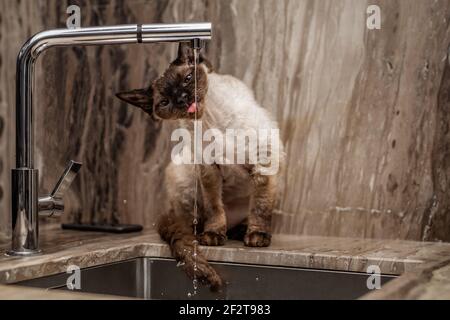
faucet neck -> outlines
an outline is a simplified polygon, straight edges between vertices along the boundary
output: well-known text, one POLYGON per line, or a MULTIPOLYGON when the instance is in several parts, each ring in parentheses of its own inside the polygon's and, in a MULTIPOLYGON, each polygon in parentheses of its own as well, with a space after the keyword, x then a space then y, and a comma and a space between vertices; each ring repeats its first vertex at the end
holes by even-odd
POLYGON ((18 255, 27 255, 39 252, 38 237, 38 212, 47 211, 51 216, 55 211, 61 211, 60 193, 67 185, 73 175, 79 168, 79 164, 71 163, 70 168, 66 170, 59 188, 55 189, 54 195, 43 199, 39 204, 38 193, 38 170, 34 168, 33 97, 33 84, 34 66, 39 54, 50 47, 59 46, 80 46, 165 42, 174 42, 191 41, 195 39, 210 40, 211 36, 211 23, 190 23, 188 24, 166 24, 132 25, 70 29, 59 29, 40 32, 28 40, 21 49, 17 59, 16 88, 16 169, 12 169, 11 190, 12 229, 13 233, 11 254, 18 255))
POLYGON ((59 29, 43 31, 35 35, 24 44, 17 58, 16 83, 16 168, 33 168, 34 143, 33 138, 33 113, 32 115, 34 65, 40 53, 51 47, 58 46, 79 46, 102 45, 127 44, 162 42, 176 42, 200 40, 211 40, 211 23, 186 23, 184 24, 164 24, 124 25, 70 29, 59 29))

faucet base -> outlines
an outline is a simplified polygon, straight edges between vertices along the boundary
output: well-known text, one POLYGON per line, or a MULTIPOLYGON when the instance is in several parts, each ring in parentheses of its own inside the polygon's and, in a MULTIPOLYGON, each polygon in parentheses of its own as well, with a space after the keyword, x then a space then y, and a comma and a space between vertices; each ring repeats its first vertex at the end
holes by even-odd
POLYGON ((29 255, 38 252, 38 195, 37 191, 38 187, 38 170, 29 168, 12 169, 11 179, 12 201, 11 205, 12 211, 12 243, 10 252, 16 255, 29 255))

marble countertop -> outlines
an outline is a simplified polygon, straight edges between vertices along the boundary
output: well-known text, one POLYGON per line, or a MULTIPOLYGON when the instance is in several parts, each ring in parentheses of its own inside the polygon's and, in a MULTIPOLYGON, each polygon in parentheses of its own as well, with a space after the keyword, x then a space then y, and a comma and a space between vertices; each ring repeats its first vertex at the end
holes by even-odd
MULTIPOLYGON (((201 247, 208 260, 216 261, 313 268, 360 272, 366 272, 368 265, 378 265, 383 274, 402 275, 385 285, 382 290, 369 293, 362 299, 450 299, 450 244, 425 242, 323 237, 274 235, 272 245, 268 248, 246 248, 241 242, 229 241, 225 247, 201 247)), ((82 268, 146 256, 153 257, 170 257, 170 251, 167 245, 162 242, 154 231, 148 230, 140 233, 116 235, 100 233, 63 230, 57 225, 44 225, 41 229, 40 241, 43 253, 32 257, 16 257, 6 256, 5 252, 9 249, 9 242, 0 240, 0 284, 9 284, 28 279, 66 272, 67 266, 74 264, 82 268)), ((0 300, 14 296, 33 299, 37 289, 32 290, 10 286, 2 286, 0 290, 0 300)), ((72 293, 64 293, 64 297, 56 293, 48 293, 49 298, 66 298, 72 293)), ((76 294, 75 299, 84 294, 76 294)))
POLYGON ((123 300, 122 297, 94 294, 84 293, 68 292, 57 290, 46 290, 34 288, 21 287, 17 286, 9 285, 0 285, 0 299, 5 300, 72 300, 123 300))

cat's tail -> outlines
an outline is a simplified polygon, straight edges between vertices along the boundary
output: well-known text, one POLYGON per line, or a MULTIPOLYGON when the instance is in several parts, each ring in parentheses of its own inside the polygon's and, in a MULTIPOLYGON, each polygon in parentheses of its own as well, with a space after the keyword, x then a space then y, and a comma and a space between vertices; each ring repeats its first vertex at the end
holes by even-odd
POLYGON ((215 270, 211 266, 206 259, 197 248, 196 251, 196 255, 194 258, 195 246, 194 242, 196 241, 192 231, 191 221, 188 221, 187 217, 176 216, 174 212, 170 211, 169 213, 161 216, 158 223, 158 231, 162 239, 169 244, 172 254, 186 273, 191 279, 196 279, 201 283, 210 285, 211 290, 215 291, 223 286, 223 282, 221 278, 215 270))

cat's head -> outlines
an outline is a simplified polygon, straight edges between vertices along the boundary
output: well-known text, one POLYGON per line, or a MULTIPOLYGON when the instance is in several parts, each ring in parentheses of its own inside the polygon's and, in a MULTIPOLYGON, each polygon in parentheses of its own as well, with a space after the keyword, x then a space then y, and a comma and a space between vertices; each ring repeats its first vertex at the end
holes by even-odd
POLYGON ((204 111, 205 103, 205 98, 208 88, 207 74, 212 69, 208 61, 200 54, 198 58, 197 73, 197 103, 195 103, 194 59, 194 52, 189 43, 180 43, 178 50, 178 56, 169 66, 162 76, 153 81, 150 87, 146 88, 117 93, 116 96, 122 100, 132 105, 140 108, 155 119, 194 119, 197 112, 197 118, 201 118, 204 111))

